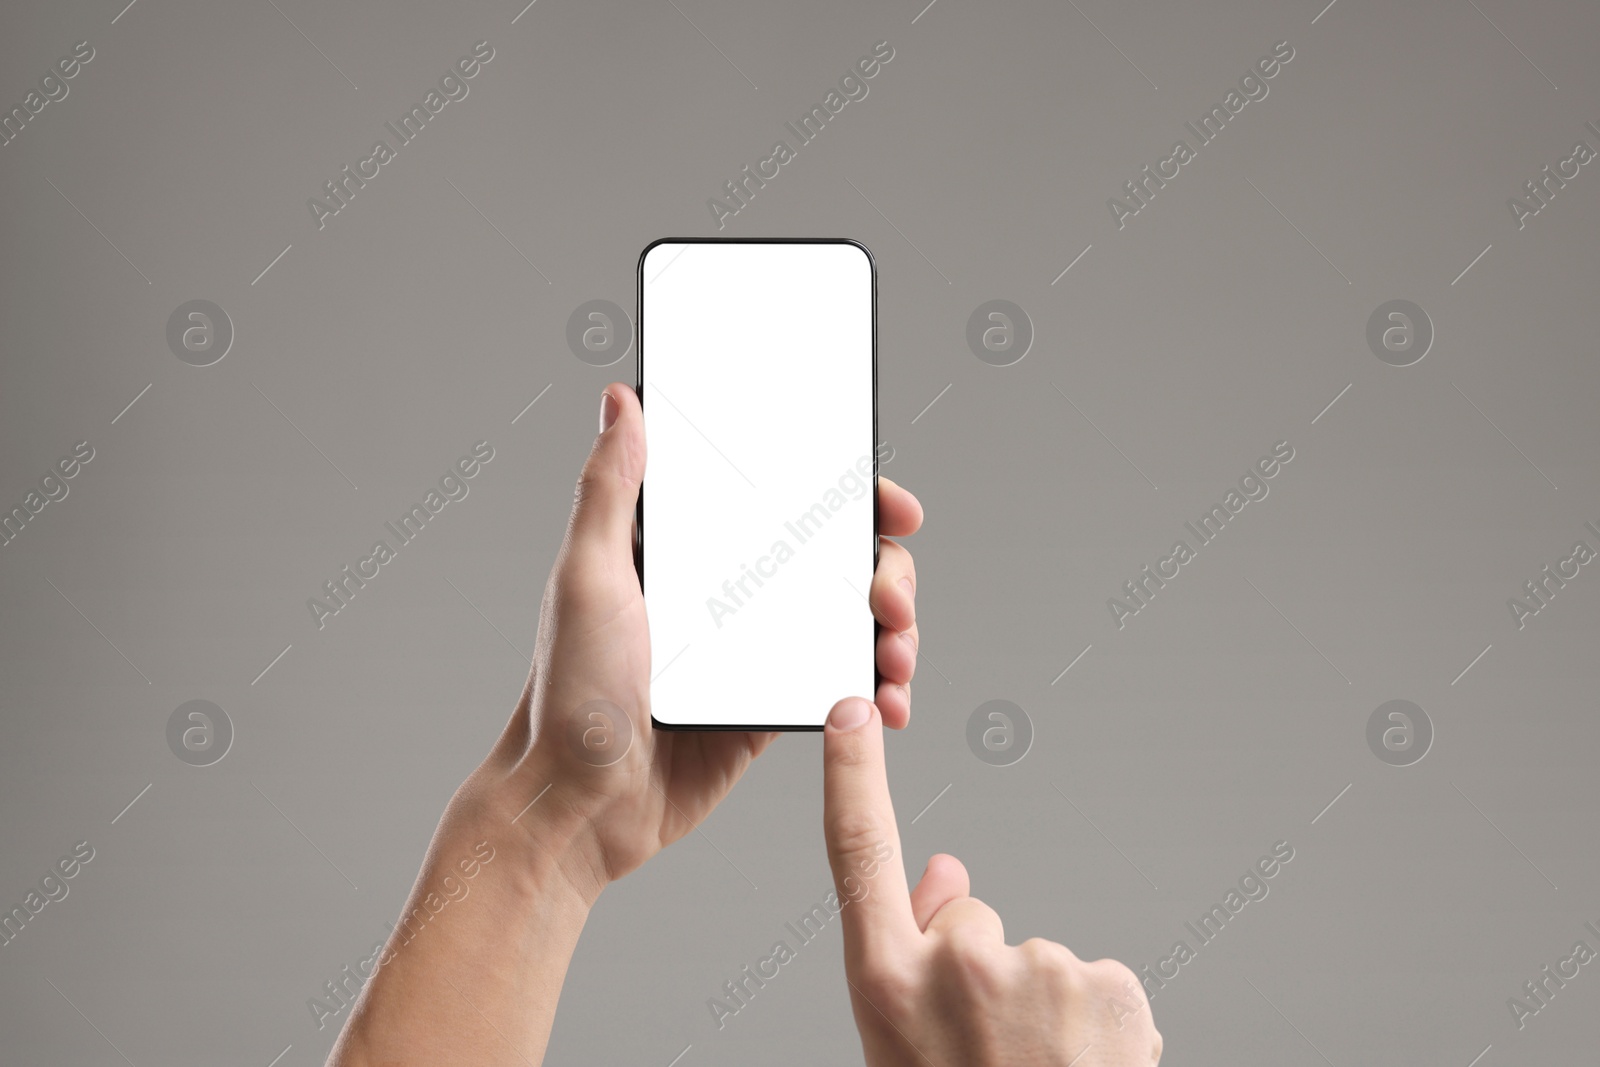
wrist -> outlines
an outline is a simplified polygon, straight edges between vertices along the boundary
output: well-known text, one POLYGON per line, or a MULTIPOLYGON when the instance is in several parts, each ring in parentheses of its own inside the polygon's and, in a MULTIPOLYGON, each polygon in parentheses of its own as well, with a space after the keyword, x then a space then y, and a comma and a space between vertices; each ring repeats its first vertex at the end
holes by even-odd
POLYGON ((524 814, 529 799, 486 764, 458 790, 442 818, 408 899, 385 944, 362 971, 366 984, 329 1061, 342 1067, 400 1062, 399 1056, 418 1057, 417 1062, 498 1062, 506 1040, 519 1050, 531 1048, 538 1062, 563 978, 602 882, 591 877, 581 836, 565 819, 531 819, 556 792, 554 788, 524 814), (499 1031, 485 1034, 476 1022, 483 1018, 498 1020, 499 1031))
POLYGON ((450 807, 463 809, 457 839, 473 838, 471 843, 488 840, 507 857, 508 880, 518 894, 543 906, 558 905, 564 913, 587 913, 611 878, 588 811, 588 791, 555 767, 531 753, 508 774, 491 774, 485 766, 462 787, 450 807))

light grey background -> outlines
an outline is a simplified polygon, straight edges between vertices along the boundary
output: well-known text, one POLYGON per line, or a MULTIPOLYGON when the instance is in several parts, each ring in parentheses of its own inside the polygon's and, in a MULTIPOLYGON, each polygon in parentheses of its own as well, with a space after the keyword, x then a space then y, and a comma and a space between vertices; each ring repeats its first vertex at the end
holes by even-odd
MULTIPOLYGON (((0 505, 9 510, 80 439, 97 456, 0 556, 4 602, 0 738, 0 904, 9 909, 79 839, 97 856, 0 956, 0 1017, 7 1063, 314 1065, 332 1044, 305 1005, 341 967, 365 957, 401 904, 442 804, 501 728, 523 680, 541 593, 606 380, 633 378, 632 358, 599 370, 566 349, 566 317, 591 298, 633 307, 635 257, 653 237, 718 233, 706 203, 882 39, 895 57, 721 234, 852 236, 871 246, 880 268, 881 435, 897 452, 885 472, 920 494, 928 524, 915 538, 922 642, 911 729, 890 741, 891 774, 913 878, 935 850, 960 856, 1016 941, 1037 934, 1139 967, 1155 963, 1275 840, 1296 857, 1153 1001, 1171 1063, 1512 1064, 1593 1056, 1600 983, 1591 964, 1519 1031, 1506 1002, 1600 923, 1595 694, 1600 572, 1590 565, 1519 631, 1506 602, 1600 522, 1596 267, 1600 177, 1591 164, 1519 231, 1506 201, 1600 122, 1600 10, 1579 2, 1109 4, 604 2, 337 4, 115 0, 8 5, 0 21, 0 104, 9 109, 80 39, 97 55, 0 155, 4 387, 0 402, 0 505), (497 456, 418 541, 319 633, 304 604, 480 438, 497 456), (319 232, 305 204, 482 39, 496 51, 472 86, 319 232), (1105 603, 1281 439, 1296 458, 1121 631, 1105 603), (1105 204, 1282 39, 1296 58, 1121 231, 1105 204), (237 333, 226 359, 197 369, 167 349, 166 318, 191 298, 222 305, 237 333), (1395 369, 1368 350, 1367 316, 1391 298, 1419 303, 1437 331, 1426 359, 1395 369), (1023 706, 1036 734, 1024 761, 997 769, 967 750, 967 716, 992 698, 1023 706), (990 298, 1016 302, 1036 331, 1026 359, 994 368, 966 347, 967 316, 990 298), (167 717, 192 698, 224 707, 236 734, 222 762, 193 768, 167 749, 167 717), (1367 748, 1367 717, 1392 698, 1420 704, 1436 731, 1426 759, 1393 768, 1367 748)), ((816 736, 777 743, 703 828, 604 894, 571 967, 549 1063, 850 1063, 860 1057, 831 928, 719 1032, 705 1003, 827 892, 816 736)))

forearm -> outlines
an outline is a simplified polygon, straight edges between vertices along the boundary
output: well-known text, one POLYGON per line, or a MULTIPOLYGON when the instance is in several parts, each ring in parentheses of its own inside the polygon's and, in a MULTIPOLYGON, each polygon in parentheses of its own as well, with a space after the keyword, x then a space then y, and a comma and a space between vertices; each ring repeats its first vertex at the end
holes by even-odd
POLYGON ((330 1067, 398 1067, 411 1064, 534 1065, 542 1062, 566 970, 600 883, 591 878, 558 803, 540 804, 519 815, 511 803, 521 796, 513 789, 467 787, 452 805, 440 824, 408 901, 328 1061, 330 1067))

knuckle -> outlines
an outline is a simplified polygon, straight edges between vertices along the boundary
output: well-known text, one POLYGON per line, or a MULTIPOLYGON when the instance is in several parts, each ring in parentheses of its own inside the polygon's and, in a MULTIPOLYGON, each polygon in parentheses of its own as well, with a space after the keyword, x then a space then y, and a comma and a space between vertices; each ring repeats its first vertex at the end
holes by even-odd
POLYGON ((1088 999, 1092 994, 1094 983, 1091 966, 1080 959, 1064 945, 1041 938, 1034 938, 1020 946, 1031 954, 1024 957, 1035 971, 1045 979, 1044 984, 1068 1004, 1088 999))
POLYGON ((875 753, 868 744, 865 730, 859 730, 840 735, 832 739, 828 754, 829 761, 835 768, 852 769, 870 766, 875 758, 875 753))
POLYGON ((950 970, 957 979, 969 985, 985 988, 995 984, 999 974, 999 955, 987 933, 972 923, 961 923, 948 929, 941 941, 940 952, 942 965, 950 970))
POLYGON ((883 960, 867 959, 860 964, 854 981, 859 991, 871 1005, 891 1018, 903 1018, 913 1012, 916 998, 916 987, 910 976, 900 967, 883 960))
POLYGON ((588 501, 595 499, 599 490, 595 474, 587 464, 580 474, 575 486, 573 497, 573 507, 575 512, 583 509, 588 501))
POLYGON ((1138 986, 1137 978, 1131 968, 1117 960, 1107 958, 1094 961, 1090 966, 1094 982, 1097 988, 1109 992, 1118 992, 1130 985, 1138 986))
POLYGON ((639 479, 636 473, 641 467, 630 454, 620 454, 597 446, 591 453, 581 468, 575 490, 575 502, 579 504, 600 495, 613 486, 623 489, 632 489, 639 479))
POLYGON ((1028 938, 1017 946, 1018 950, 1030 964, 1035 964, 1042 967, 1050 966, 1053 944, 1046 939, 1037 936, 1028 938))
POLYGON ((830 813, 828 823, 828 849, 836 860, 849 860, 855 857, 876 853, 879 843, 885 840, 883 825, 875 814, 858 809, 848 809, 830 813))
POLYGON ((914 559, 911 553, 903 545, 895 544, 895 568, 900 576, 908 577, 912 583, 913 595, 917 585, 914 559))
POLYGON ((1149 1002, 1142 985, 1129 967, 1114 959, 1100 959, 1084 966, 1091 975, 1091 985, 1087 993, 1091 999, 1104 1002, 1116 1024, 1116 1028, 1120 1033, 1129 1022, 1134 1023, 1132 1033, 1143 1033, 1153 1035, 1155 1040, 1152 1063, 1160 1057, 1160 1039, 1154 1028, 1149 1002))
POLYGON ((1092 981, 1087 967, 1080 959, 1065 961, 1058 977, 1058 988, 1069 1003, 1083 1001, 1089 997, 1092 986, 1092 981))
POLYGON ((1072 956, 1065 948, 1057 943, 1041 937, 1032 937, 1017 946, 1030 970, 1041 972, 1055 979, 1062 980, 1067 979, 1072 963, 1072 956))
POLYGON ((972 923, 961 923, 947 929, 943 944, 946 952, 953 958, 961 962, 979 961, 986 954, 987 946, 985 940, 972 923))
POLYGON ((576 485, 574 495, 575 504, 579 505, 598 496, 604 491, 612 477, 612 473, 604 468, 600 457, 596 455, 591 457, 584 465, 580 472, 576 485))

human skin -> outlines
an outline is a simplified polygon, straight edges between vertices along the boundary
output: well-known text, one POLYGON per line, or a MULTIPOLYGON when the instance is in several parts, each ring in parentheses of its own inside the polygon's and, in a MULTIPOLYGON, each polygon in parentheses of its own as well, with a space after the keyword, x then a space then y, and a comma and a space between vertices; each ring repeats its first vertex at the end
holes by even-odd
MULTIPOLYGON (((650 654, 645 606, 632 555, 634 513, 646 461, 642 411, 633 388, 613 382, 602 395, 599 435, 581 473, 566 537, 545 586, 531 673, 508 723, 486 758, 452 797, 438 825, 403 914, 428 916, 396 928, 350 1014, 327 1062, 335 1067, 538 1064, 543 1057, 566 969, 590 910, 603 889, 699 824, 777 734, 758 732, 668 732, 652 730, 649 709, 650 654), (633 740, 620 760, 600 767, 578 742, 593 723, 578 710, 596 698, 611 701, 630 716, 633 740), (446 876, 463 881, 458 864, 484 842, 495 852, 470 881, 468 895, 441 908, 446 876)), ((915 576, 910 553, 889 538, 914 533, 922 521, 922 507, 910 493, 882 476, 878 484, 881 543, 868 601, 881 627, 875 658, 883 680, 874 696, 890 726, 904 727, 910 718, 909 687, 916 661, 915 576)))
MULTIPOLYGON (((587 916, 602 890, 699 824, 776 734, 739 732, 655 732, 649 718, 649 644, 644 605, 632 557, 632 520, 646 461, 642 415, 632 388, 613 383, 603 395, 599 434, 580 478, 569 529, 545 589, 531 674, 508 724, 483 763, 455 793, 437 828, 402 917, 327 1060, 332 1067, 537 1065, 543 1058, 565 974, 587 916), (632 741, 621 758, 596 760, 581 740, 595 725, 580 709, 597 698, 615 703, 631 718, 632 741), (438 904, 463 878, 462 859, 483 856, 486 844, 494 858, 479 865, 465 897, 438 904)), ((922 522, 922 507, 909 492, 879 477, 880 553, 868 600, 881 628, 875 656, 883 680, 873 701, 851 696, 834 705, 824 732, 824 831, 842 908, 846 978, 867 1061, 873 1067, 1032 1067, 1145 1067, 1158 1062, 1162 1048, 1143 991, 1128 969, 1112 960, 1083 962, 1063 946, 1037 938, 1009 947, 998 914, 971 894, 967 871, 953 856, 935 855, 915 891, 908 888, 885 770, 882 729, 909 723, 909 685, 916 662, 915 574, 910 553, 889 538, 913 534, 922 522)))
POLYGON ((954 856, 934 855, 916 888, 910 890, 900 858, 900 843, 885 767, 881 714, 864 698, 848 698, 833 706, 824 734, 824 827, 839 897, 852 902, 841 909, 847 982, 867 1064, 875 1067, 1149 1067, 1159 1062, 1163 1046, 1144 993, 1132 970, 1114 960, 1083 961, 1064 946, 1038 937, 1008 946, 1001 919, 993 908, 971 895, 968 871, 954 856))

